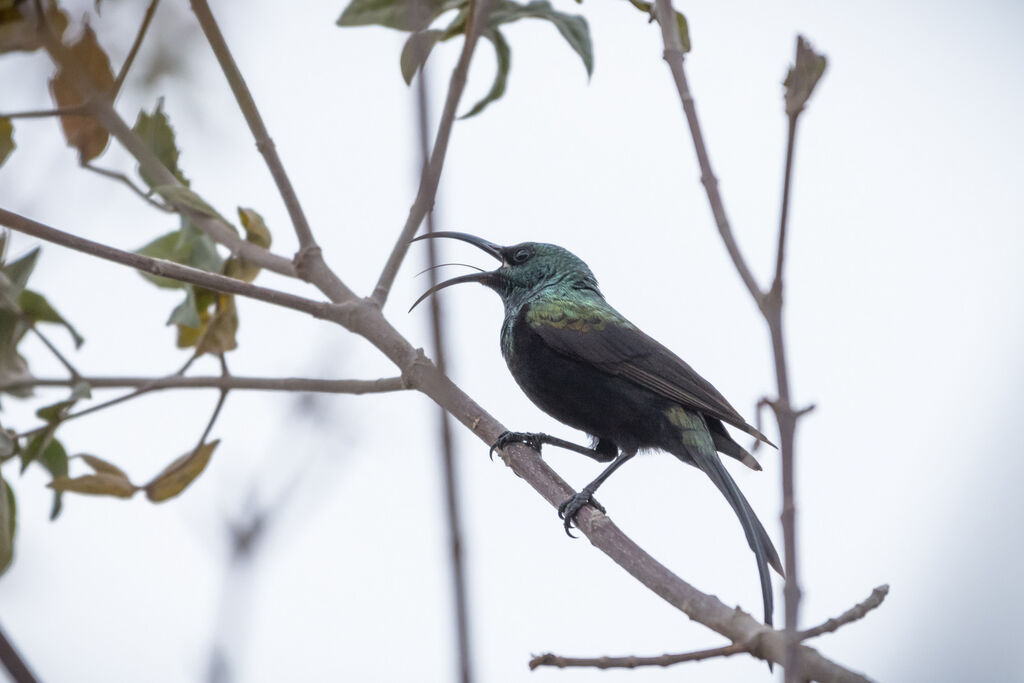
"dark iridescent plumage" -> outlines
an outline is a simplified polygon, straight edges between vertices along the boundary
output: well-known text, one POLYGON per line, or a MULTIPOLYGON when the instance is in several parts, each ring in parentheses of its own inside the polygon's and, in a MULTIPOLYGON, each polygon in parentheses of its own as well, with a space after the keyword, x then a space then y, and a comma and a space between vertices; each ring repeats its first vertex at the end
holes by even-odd
MULTIPOLYGON (((592 500, 593 492, 614 470, 642 449, 661 449, 702 470, 722 492, 741 521, 748 542, 756 557, 764 601, 765 623, 772 624, 772 591, 768 565, 782 573, 781 562, 767 534, 715 451, 734 457, 753 469, 761 469, 756 460, 729 436, 723 422, 766 442, 765 437, 746 422, 722 395, 680 358, 632 324, 605 301, 588 266, 571 253, 554 245, 531 242, 504 248, 463 233, 433 233, 438 237, 451 237, 475 244, 503 262, 497 270, 454 278, 431 289, 421 299, 446 286, 463 282, 479 282, 497 291, 506 307, 501 334, 501 351, 516 382, 537 406, 563 423, 592 435, 596 445, 593 450, 558 442, 609 464, 597 479, 560 507, 567 529, 577 511, 592 500)), ((519 439, 535 445, 559 441, 545 435, 506 434, 498 445, 519 439)))

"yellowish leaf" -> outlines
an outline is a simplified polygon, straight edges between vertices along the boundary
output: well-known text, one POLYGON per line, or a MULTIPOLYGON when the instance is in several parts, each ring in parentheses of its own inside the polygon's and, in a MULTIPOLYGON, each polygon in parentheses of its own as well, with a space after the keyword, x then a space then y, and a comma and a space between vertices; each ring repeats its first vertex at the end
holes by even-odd
POLYGON ((161 502, 178 495, 202 473, 209 461, 213 452, 219 443, 219 439, 203 445, 180 457, 173 462, 144 487, 148 498, 153 502, 161 502))
POLYGON ((234 296, 229 294, 218 294, 216 311, 205 327, 196 344, 196 353, 201 354, 205 353, 218 354, 237 348, 236 335, 239 323, 234 296))
POLYGON ((81 454, 80 457, 98 474, 107 474, 121 477, 128 481, 128 475, 115 465, 95 456, 87 454, 81 454))
POLYGON ((95 495, 106 495, 124 498, 129 498, 133 496, 138 487, 128 480, 126 476, 109 473, 98 473, 100 474, 85 475, 77 477, 57 477, 48 485, 55 490, 65 492, 69 491, 77 493, 95 495))

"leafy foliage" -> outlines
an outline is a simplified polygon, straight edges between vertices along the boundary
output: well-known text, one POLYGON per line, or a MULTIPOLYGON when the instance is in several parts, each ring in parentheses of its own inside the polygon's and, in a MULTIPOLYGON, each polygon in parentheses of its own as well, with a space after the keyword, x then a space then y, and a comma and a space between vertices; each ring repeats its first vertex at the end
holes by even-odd
MULTIPOLYGON (((337 22, 339 26, 354 26, 377 25, 410 32, 400 56, 400 69, 405 82, 410 85, 416 72, 421 69, 435 45, 466 33, 470 12, 470 0, 422 0, 414 10, 420 12, 417 18, 406 0, 352 0, 337 22), (431 24, 450 9, 458 11, 448 26, 444 29, 430 28, 431 24)), ((536 18, 550 22, 580 57, 589 77, 593 71, 594 59, 588 24, 582 16, 559 12, 546 0, 534 0, 524 5, 508 0, 500 0, 490 14, 483 35, 494 45, 497 67, 494 82, 486 95, 461 118, 475 116, 503 95, 506 89, 511 60, 511 48, 498 27, 525 18, 536 18)))

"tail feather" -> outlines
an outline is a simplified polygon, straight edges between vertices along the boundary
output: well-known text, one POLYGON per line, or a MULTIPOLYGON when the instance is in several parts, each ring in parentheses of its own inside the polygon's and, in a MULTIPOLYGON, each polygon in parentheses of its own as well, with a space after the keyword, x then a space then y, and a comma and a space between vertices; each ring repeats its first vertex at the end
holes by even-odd
POLYGON ((679 408, 669 415, 670 420, 682 429, 682 453, 672 452, 682 459, 690 461, 703 471, 723 494, 739 519, 748 543, 756 558, 762 592, 766 625, 772 625, 773 603, 773 591, 768 566, 773 568, 784 576, 781 561, 770 539, 756 515, 721 461, 716 451, 713 436, 702 416, 679 408))

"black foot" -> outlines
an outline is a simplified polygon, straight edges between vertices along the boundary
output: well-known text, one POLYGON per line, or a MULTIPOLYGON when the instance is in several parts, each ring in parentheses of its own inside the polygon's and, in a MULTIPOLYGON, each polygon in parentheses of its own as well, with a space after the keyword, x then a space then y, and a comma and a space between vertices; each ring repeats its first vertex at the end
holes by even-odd
POLYGON ((541 434, 534 433, 516 432, 506 431, 499 436, 495 443, 491 445, 489 452, 489 456, 492 461, 495 450, 500 450, 512 443, 524 443, 540 453, 543 443, 541 434))
POLYGON ((605 508, 593 498, 593 494, 589 491, 585 489, 565 501, 559 506, 558 511, 559 517, 563 519, 563 525, 566 532, 571 538, 576 538, 570 530, 576 516, 581 509, 589 503, 604 514, 606 512, 605 508))

